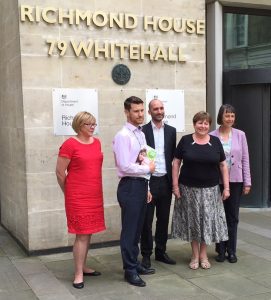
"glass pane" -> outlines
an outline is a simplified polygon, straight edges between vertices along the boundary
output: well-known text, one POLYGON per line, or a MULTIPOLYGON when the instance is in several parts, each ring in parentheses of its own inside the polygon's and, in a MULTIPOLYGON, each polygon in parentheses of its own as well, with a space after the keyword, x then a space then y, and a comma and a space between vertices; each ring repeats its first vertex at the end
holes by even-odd
POLYGON ((260 68, 271 67, 271 16, 263 16, 239 14, 225 13, 224 16, 224 69, 228 70, 231 69, 237 69, 260 68))

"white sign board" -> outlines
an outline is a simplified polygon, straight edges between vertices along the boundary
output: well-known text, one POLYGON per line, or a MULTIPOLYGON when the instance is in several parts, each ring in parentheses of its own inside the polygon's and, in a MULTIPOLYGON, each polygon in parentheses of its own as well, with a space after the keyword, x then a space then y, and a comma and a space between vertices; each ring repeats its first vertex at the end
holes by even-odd
MULTIPOLYGON (((72 128, 71 124, 74 117, 78 112, 82 111, 86 111, 90 113, 95 116, 97 125, 98 124, 98 99, 97 90, 93 89, 74 89, 65 88, 61 89, 52 89, 53 109, 54 131, 54 135, 74 135, 76 134, 72 128)), ((96 134, 98 131, 98 126, 97 126, 95 132, 96 134)))
POLYGON ((185 124, 184 101, 184 90, 175 90, 153 89, 147 89, 146 92, 146 119, 148 123, 151 119, 151 117, 148 113, 148 108, 149 102, 153 99, 157 99, 161 100, 164 104, 165 112, 164 122, 176 128, 177 132, 185 132, 185 124))

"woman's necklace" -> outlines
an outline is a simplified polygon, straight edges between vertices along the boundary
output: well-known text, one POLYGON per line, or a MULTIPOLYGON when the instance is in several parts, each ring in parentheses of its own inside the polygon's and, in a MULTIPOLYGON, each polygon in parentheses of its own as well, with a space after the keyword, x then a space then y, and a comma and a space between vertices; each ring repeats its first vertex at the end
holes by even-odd
POLYGON ((210 138, 208 134, 202 138, 198 138, 196 134, 194 132, 193 137, 193 141, 192 145, 196 143, 200 145, 209 144, 211 145, 209 141, 210 141, 210 138))

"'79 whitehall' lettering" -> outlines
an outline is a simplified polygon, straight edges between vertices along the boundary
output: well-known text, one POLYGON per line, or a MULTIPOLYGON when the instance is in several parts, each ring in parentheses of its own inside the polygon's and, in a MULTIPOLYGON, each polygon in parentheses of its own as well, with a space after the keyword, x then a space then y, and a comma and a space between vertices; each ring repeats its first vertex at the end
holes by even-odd
POLYGON ((148 46, 144 45, 123 43, 115 43, 95 41, 92 40, 75 42, 76 41, 69 41, 69 42, 62 40, 57 41, 55 40, 47 40, 47 44, 49 45, 48 54, 49 56, 56 55, 64 56, 68 49, 68 47, 72 49, 74 53, 77 57, 81 55, 88 57, 111 59, 117 58, 124 59, 137 60, 141 60, 148 59, 152 61, 157 61, 159 60, 177 62, 185 62, 186 59, 182 52, 182 49, 178 47, 168 47, 149 45, 148 46))

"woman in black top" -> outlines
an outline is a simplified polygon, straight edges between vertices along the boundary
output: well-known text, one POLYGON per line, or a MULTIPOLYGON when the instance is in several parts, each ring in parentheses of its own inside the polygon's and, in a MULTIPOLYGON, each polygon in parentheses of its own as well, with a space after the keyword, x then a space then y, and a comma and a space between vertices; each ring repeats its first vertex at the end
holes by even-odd
POLYGON ((176 149, 173 162, 172 176, 173 180, 173 192, 176 198, 173 216, 172 229, 172 236, 176 238, 179 237, 184 240, 191 242, 192 252, 192 256, 189 265, 191 269, 198 269, 199 265, 204 269, 209 269, 211 266, 207 256, 207 244, 214 242, 224 241, 228 239, 225 215, 222 200, 229 198, 229 181, 224 151, 219 139, 208 134, 211 122, 211 118, 209 114, 201 111, 194 116, 193 121, 195 132, 182 137, 176 149), (219 188, 219 182, 220 174, 224 185, 222 197, 219 188), (181 162, 183 164, 180 171, 181 162))

